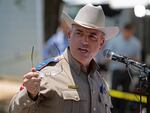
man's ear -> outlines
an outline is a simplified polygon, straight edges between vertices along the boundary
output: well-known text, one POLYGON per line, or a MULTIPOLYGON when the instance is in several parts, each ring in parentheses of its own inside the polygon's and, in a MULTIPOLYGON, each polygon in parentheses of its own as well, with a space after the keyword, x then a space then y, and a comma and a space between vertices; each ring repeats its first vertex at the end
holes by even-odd
POLYGON ((105 42, 105 38, 102 38, 100 42, 100 48, 98 49, 100 49, 104 46, 105 42))
POLYGON ((70 39, 71 35, 71 30, 69 30, 67 34, 68 40, 70 39))

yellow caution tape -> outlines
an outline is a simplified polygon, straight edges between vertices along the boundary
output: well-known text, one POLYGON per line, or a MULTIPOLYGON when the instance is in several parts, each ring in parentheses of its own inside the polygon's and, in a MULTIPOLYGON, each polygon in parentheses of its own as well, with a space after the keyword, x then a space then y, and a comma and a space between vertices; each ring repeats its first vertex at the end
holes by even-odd
MULTIPOLYGON (((136 94, 123 92, 116 90, 110 90, 109 92, 110 96, 116 98, 123 99, 131 101, 140 102, 140 95, 136 94)), ((147 96, 141 96, 141 102, 143 103, 147 103, 147 96)))

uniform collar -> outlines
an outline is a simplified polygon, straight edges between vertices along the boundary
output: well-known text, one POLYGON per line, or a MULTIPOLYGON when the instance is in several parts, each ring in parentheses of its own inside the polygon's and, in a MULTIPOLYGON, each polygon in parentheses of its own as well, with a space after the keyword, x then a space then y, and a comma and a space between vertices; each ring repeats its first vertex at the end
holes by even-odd
POLYGON ((93 60, 92 59, 89 66, 89 70, 88 71, 90 72, 87 72, 87 71, 77 60, 73 58, 70 52, 69 46, 65 51, 64 53, 64 57, 66 61, 70 64, 70 68, 73 69, 74 73, 75 71, 77 75, 80 75, 80 72, 87 73, 91 73, 91 74, 95 72, 98 68, 98 67, 95 61, 93 60))

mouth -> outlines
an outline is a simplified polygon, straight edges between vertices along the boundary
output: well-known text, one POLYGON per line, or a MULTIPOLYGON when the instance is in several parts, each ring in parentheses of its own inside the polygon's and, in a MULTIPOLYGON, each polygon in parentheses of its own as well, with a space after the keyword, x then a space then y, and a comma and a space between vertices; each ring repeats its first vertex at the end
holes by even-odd
POLYGON ((78 50, 82 53, 88 53, 88 49, 84 48, 78 48, 78 50))

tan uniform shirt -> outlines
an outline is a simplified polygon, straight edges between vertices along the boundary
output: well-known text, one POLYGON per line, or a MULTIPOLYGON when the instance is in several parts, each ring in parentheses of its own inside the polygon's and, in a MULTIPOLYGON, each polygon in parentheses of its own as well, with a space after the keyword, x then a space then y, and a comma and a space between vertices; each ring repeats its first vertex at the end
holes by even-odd
POLYGON ((48 66, 41 70, 41 72, 45 73, 45 77, 43 79, 42 77, 41 85, 41 89, 37 100, 35 101, 31 100, 28 95, 26 89, 24 89, 16 94, 12 99, 10 103, 9 112, 12 113, 110 113, 110 107, 112 107, 111 101, 107 91, 108 91, 108 89, 105 82, 103 78, 98 71, 98 68, 93 59, 90 64, 90 71, 87 73, 85 69, 82 69, 82 67, 71 55, 69 51, 66 51, 63 58, 57 63, 53 66, 48 66))

